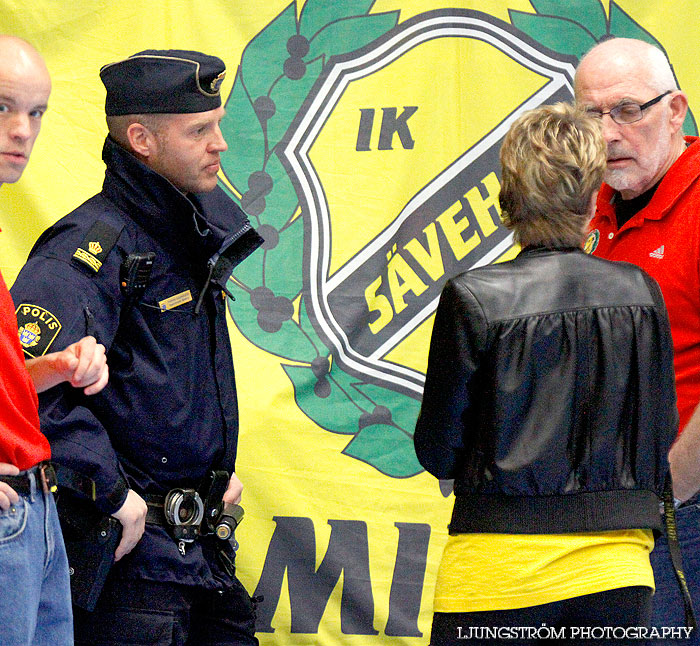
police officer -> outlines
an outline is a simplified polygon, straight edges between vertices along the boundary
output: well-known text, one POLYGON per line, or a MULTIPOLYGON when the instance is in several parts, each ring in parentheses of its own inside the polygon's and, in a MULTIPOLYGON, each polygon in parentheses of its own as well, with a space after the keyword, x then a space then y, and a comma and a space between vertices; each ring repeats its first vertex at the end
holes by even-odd
POLYGON ((107 138, 102 152, 106 168, 103 190, 47 230, 38 240, 12 289, 20 326, 32 323, 37 334, 23 345, 26 356, 35 357, 67 346, 87 333, 109 349, 110 387, 89 399, 61 385, 49 390, 40 398, 41 425, 52 444, 54 459, 62 469, 69 527, 83 511, 117 519, 122 530, 109 573, 96 603, 74 598, 76 644, 150 644, 154 635, 172 635, 168 644, 256 644, 252 601, 234 574, 232 545, 207 529, 207 514, 216 513, 216 504, 239 502, 242 487, 234 472, 238 427, 238 411, 230 345, 225 316, 225 284, 233 268, 263 242, 235 203, 216 185, 221 154, 227 147, 219 127, 224 114, 219 91, 226 70, 221 59, 192 51, 148 50, 102 68, 99 74, 106 88, 107 138), (217 493, 211 495, 212 472, 218 473, 217 493))

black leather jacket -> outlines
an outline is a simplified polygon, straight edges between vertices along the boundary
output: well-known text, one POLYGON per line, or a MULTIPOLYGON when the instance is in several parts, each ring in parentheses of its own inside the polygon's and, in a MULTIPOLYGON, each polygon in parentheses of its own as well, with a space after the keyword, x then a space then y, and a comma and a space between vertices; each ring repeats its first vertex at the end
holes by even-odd
POLYGON ((574 249, 527 249, 512 261, 472 270, 449 281, 442 294, 435 319, 421 412, 415 430, 415 447, 421 464, 438 478, 455 478, 455 503, 450 532, 554 533, 661 527, 658 505, 668 473, 667 453, 678 431, 670 330, 660 290, 654 281, 633 264, 608 262, 574 249))

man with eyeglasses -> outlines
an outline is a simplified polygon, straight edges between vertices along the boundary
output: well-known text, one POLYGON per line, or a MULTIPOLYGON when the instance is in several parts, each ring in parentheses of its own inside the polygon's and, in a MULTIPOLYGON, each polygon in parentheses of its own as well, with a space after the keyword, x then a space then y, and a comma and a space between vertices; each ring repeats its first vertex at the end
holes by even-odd
MULTIPOLYGON (((688 106, 687 96, 679 90, 671 67, 662 50, 642 41, 630 39, 610 39, 594 47, 580 60, 575 79, 576 103, 601 118, 607 149, 607 168, 597 202, 597 209, 586 246, 588 251, 607 259, 631 262, 643 268, 659 282, 668 309, 674 345, 674 363, 681 432, 669 455, 677 513, 678 531, 686 576, 696 610, 700 605, 700 507, 696 499, 700 484, 700 293, 700 147, 697 137, 684 137, 682 129, 688 106)), ((666 536, 661 536, 651 556, 656 584, 652 622, 655 626, 684 626, 684 605, 669 556, 666 536)), ((700 644, 697 632, 692 643, 700 644)))

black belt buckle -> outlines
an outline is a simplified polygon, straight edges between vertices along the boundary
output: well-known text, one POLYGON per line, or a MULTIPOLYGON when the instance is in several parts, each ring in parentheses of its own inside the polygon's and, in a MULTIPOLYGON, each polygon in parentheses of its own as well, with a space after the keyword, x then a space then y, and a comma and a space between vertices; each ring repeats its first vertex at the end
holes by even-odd
POLYGON ((38 465, 38 470, 42 488, 44 493, 56 493, 57 489, 57 478, 55 470, 51 462, 43 462, 38 465))

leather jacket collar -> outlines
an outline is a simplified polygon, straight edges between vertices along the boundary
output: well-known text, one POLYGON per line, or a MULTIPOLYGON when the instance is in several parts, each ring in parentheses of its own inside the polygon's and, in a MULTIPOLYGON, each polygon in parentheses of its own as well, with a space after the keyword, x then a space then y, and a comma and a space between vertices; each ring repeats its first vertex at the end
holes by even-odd
POLYGON ((525 255, 530 256, 551 253, 578 252, 585 253, 581 247, 569 246, 552 247, 541 245, 530 245, 523 248, 519 255, 525 255))

